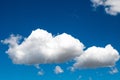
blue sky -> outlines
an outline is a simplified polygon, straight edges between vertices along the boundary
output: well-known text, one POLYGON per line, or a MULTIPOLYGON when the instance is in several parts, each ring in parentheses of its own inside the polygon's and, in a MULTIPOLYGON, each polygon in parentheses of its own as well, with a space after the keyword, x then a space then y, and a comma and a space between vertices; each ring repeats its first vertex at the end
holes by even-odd
MULTIPOLYGON (((119 8, 116 3, 114 6, 118 8, 117 13, 113 14, 112 14, 116 9, 111 10, 107 13, 104 9, 105 7, 109 5, 103 6, 103 4, 96 6, 98 8, 96 8, 92 6, 95 2, 91 2, 90 0, 43 0, 45 1, 39 0, 6 0, 2 1, 2 0, 0 2, 0 40, 4 40, 8 38, 11 34, 17 35, 18 34, 26 38, 30 35, 32 31, 41 28, 39 29, 47 30, 48 33, 51 33, 56 36, 59 34, 66 33, 77 39, 85 45, 85 50, 90 47, 93 46, 104 47, 108 44, 111 44, 119 53, 120 51, 120 33, 119 29, 120 25, 120 14, 119 8)), ((0 46, 0 70, 1 74, 0 75, 0 79, 6 80, 10 79, 11 80, 60 80, 119 80, 120 78, 120 61, 117 61, 115 67, 114 65, 114 70, 116 69, 115 73, 109 73, 113 70, 109 67, 104 67, 81 69, 76 69, 75 71, 71 71, 69 68, 76 62, 74 61, 65 61, 61 63, 56 63, 40 64, 40 69, 37 69, 34 65, 18 64, 13 63, 12 60, 9 55, 4 52, 7 51, 9 47, 8 46, 1 43, 0 46), (59 74, 55 74, 54 70, 56 66, 60 66, 63 71, 63 72, 59 74), (44 75, 39 75, 38 72, 42 70, 43 74, 44 75)), ((108 55, 106 58, 109 57, 108 55)))

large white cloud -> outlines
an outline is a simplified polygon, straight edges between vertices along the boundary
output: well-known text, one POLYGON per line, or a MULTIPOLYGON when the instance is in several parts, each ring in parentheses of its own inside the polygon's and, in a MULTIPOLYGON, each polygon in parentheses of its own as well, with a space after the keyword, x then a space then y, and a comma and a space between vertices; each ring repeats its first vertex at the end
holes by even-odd
POLYGON ((116 63, 119 59, 119 52, 118 54, 117 50, 114 49, 111 45, 107 45, 105 48, 101 47, 97 47, 95 46, 91 47, 86 50, 85 51, 82 55, 76 58, 76 62, 73 66, 74 69, 79 68, 91 68, 106 67, 115 66, 116 63))
POLYGON ((35 65, 39 70, 39 64, 59 63, 63 62, 63 63, 70 60, 74 59, 75 61, 75 62, 71 68, 72 71, 77 68, 92 68, 107 67, 114 66, 119 59, 119 55, 118 51, 114 49, 111 45, 107 45, 104 49, 104 47, 98 47, 94 46, 87 49, 88 50, 83 51, 84 47, 84 45, 77 39, 68 34, 65 33, 57 35, 58 36, 52 36, 52 34, 47 32, 47 31, 41 29, 37 29, 33 31, 32 32, 28 37, 21 40, 23 38, 19 35, 15 36, 13 35, 9 36, 11 37, 9 38, 1 41, 5 44, 9 44, 9 48, 6 52, 15 64, 27 64, 35 65))
POLYGON ((19 44, 19 42, 21 38, 21 36, 17 35, 18 36, 11 35, 10 38, 3 40, 2 42, 6 44, 9 44, 9 49, 7 51, 8 54, 12 60, 15 64, 37 64, 54 63, 58 63, 67 61, 81 55, 83 53, 84 45, 77 39, 76 39, 70 35, 65 33, 55 36, 52 36, 52 34, 47 32, 47 31, 41 29, 37 29, 37 30, 32 31, 32 33, 19 44))
POLYGON ((116 14, 120 13, 120 0, 91 0, 91 2, 92 2, 94 7, 103 6, 105 9, 106 13, 107 13, 111 15, 118 15, 116 14))

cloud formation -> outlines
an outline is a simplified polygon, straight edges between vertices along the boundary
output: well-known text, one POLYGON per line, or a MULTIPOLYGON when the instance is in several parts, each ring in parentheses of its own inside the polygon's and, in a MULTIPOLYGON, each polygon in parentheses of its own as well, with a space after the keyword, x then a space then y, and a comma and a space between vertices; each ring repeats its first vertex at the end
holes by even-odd
POLYGON ((54 70, 55 73, 58 74, 63 73, 64 72, 62 68, 60 66, 56 66, 54 70))
POLYGON ((44 76, 44 72, 42 71, 38 71, 38 75, 42 76, 43 74, 44 76))
POLYGON ((84 45, 77 39, 68 34, 64 33, 56 36, 52 36, 52 34, 47 32, 47 31, 41 29, 37 29, 33 31, 32 32, 32 33, 19 44, 21 39, 21 36, 17 35, 18 36, 11 35, 10 38, 6 39, 2 41, 5 44, 9 44, 9 49, 7 51, 8 54, 11 59, 12 59, 13 63, 18 64, 39 64, 54 63, 58 63, 65 62, 74 58, 81 55, 83 53, 84 45))
MULTIPOLYGON (((58 63, 63 63, 71 60, 75 60, 75 62, 73 65, 73 67, 70 67, 71 71, 74 71, 75 69, 82 68, 93 68, 106 67, 115 66, 116 63, 119 59, 119 54, 117 50, 113 48, 110 44, 104 47, 95 47, 97 46, 90 47, 86 50, 84 52, 84 44, 80 42, 81 41, 77 39, 68 34, 65 33, 54 36, 50 33, 45 30, 39 29, 37 29, 33 31, 32 32, 28 37, 23 39, 23 41, 19 41, 22 39, 22 36, 18 35, 16 36, 12 35, 7 39, 1 41, 5 44, 9 44, 9 48, 6 52, 15 64, 36 65, 34 66, 38 69, 40 68, 39 65, 39 64, 43 64, 58 63)), ((58 66, 57 67, 58 69, 58 66)))
POLYGON ((120 0, 91 0, 91 2, 92 2, 94 7, 96 7, 103 6, 107 14, 114 15, 114 16, 118 14, 119 12, 120 14, 120 0))
POLYGON ((117 68, 115 67, 110 69, 112 70, 108 72, 111 74, 115 74, 119 72, 117 68))
POLYGON ((108 67, 115 66, 115 64, 119 59, 119 53, 116 51, 118 50, 116 50, 110 45, 106 45, 105 48, 101 47, 97 47, 95 46, 91 47, 84 51, 84 53, 80 56, 75 59, 76 61, 76 63, 72 66, 75 68, 95 68, 104 67, 108 67))

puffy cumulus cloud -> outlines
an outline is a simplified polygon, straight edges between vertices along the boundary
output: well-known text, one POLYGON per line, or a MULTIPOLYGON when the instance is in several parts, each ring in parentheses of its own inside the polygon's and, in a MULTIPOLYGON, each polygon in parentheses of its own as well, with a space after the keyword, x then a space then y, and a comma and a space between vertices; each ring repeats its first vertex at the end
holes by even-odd
POLYGON ((76 61, 76 62, 73 66, 74 69, 78 68, 82 69, 80 68, 92 68, 107 67, 114 66, 115 64, 119 59, 119 52, 118 54, 117 50, 114 49, 111 45, 107 45, 105 48, 101 47, 97 47, 95 46, 91 47, 86 50, 85 51, 83 54, 75 59, 76 61))
POLYGON ((64 72, 62 68, 60 66, 56 66, 54 70, 55 73, 58 74, 63 73, 64 72))
POLYGON ((52 36, 52 34, 47 32, 46 30, 39 29, 35 29, 37 30, 32 31, 32 33, 20 43, 21 36, 17 35, 18 36, 11 35, 10 38, 3 40, 2 42, 6 44, 9 44, 9 49, 7 51, 8 55, 9 55, 13 62, 13 63, 18 64, 38 64, 55 63, 59 63, 67 61, 81 55, 83 53, 84 45, 77 39, 68 34, 64 33, 56 36, 52 36))
POLYGON ((103 6, 104 6, 106 13, 107 13, 111 15, 118 15, 116 14, 120 13, 120 0, 91 0, 91 2, 92 2, 94 7, 103 6))
MULTIPOLYGON (((45 30, 39 29, 37 29, 33 31, 32 32, 27 38, 23 38, 22 40, 22 36, 18 35, 16 36, 12 34, 8 39, 2 40, 2 43, 10 45, 7 51, 6 52, 15 64, 20 64, 33 65, 38 69, 40 69, 39 64, 45 64, 56 63, 60 63, 68 61, 72 59, 76 60, 72 67, 68 68, 72 71, 73 71, 78 68, 92 68, 107 67, 114 66, 119 59, 119 54, 111 45, 107 45, 104 49, 104 47, 98 47, 94 46, 87 49, 88 50, 83 51, 84 47, 84 45, 77 39, 68 34, 65 33, 54 36, 50 33, 45 30)), ((64 71, 58 66, 56 66, 55 72, 57 71, 58 73, 64 71)))

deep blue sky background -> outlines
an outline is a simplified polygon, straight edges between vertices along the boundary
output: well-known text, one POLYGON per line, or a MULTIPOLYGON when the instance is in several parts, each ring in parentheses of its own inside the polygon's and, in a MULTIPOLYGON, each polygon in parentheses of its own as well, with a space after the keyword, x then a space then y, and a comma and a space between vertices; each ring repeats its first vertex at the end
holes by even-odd
MULTIPOLYGON (((29 36, 29 35, 33 29, 34 30, 38 28, 44 29, 54 34, 55 35, 57 35, 57 33, 62 33, 64 32, 69 34, 73 36, 78 39, 85 44, 86 47, 95 46, 93 45, 99 46, 103 46, 103 47, 108 44, 110 44, 116 49, 120 52, 120 15, 114 16, 109 15, 105 13, 102 7, 101 7, 96 10, 92 7, 92 3, 88 0, 0 0, 0 40, 2 40, 6 38, 11 34, 19 34, 25 37, 29 36)), ((54 66, 57 64, 49 65, 42 65, 42 67, 45 71, 45 75, 41 76, 37 75, 38 70, 34 67, 32 66, 16 65, 12 63, 8 56, 5 52, 6 51, 8 47, 7 47, 2 44, 0 44, 0 79, 5 80, 57 80, 77 80, 77 79, 79 75, 83 76, 81 80, 88 80, 89 77, 92 77, 93 80, 119 80, 120 78, 120 73, 112 74, 114 75, 109 74, 109 68, 96 69, 78 70, 73 73, 69 71, 66 69, 66 65, 72 65, 70 64, 60 64, 60 65, 64 70, 65 68, 65 73, 58 75, 54 74, 53 72, 54 66), (51 68, 48 67, 50 66, 51 68)), ((118 62, 116 67, 120 70, 120 62, 118 62)))

